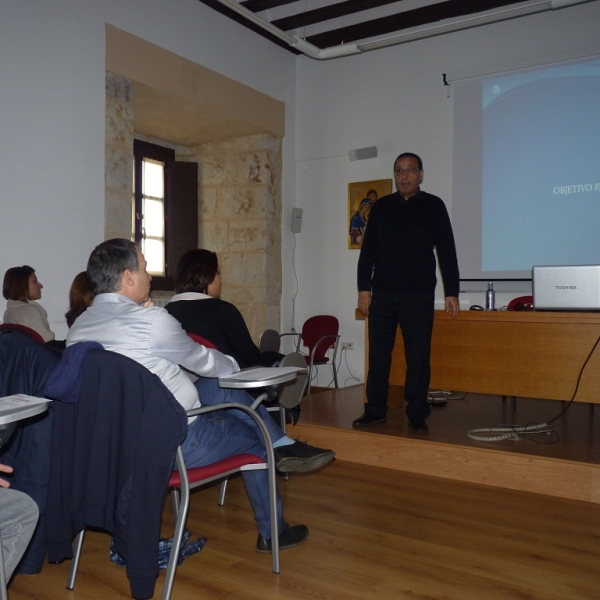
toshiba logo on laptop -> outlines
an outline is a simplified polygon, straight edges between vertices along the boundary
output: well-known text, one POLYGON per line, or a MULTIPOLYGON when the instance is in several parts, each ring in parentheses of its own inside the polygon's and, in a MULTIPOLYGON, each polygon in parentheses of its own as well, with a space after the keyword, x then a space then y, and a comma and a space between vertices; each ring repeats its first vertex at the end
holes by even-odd
POLYGON ((577 286, 575 285, 566 286, 566 285, 560 285, 555 286, 555 289, 577 289, 577 286))

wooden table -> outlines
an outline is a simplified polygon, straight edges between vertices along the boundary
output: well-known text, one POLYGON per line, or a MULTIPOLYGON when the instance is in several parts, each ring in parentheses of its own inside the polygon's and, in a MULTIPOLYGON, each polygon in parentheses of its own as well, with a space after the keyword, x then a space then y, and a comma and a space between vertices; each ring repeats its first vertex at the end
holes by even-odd
MULTIPOLYGON (((575 390, 580 370, 600 335, 600 314, 578 312, 461 311, 454 321, 443 311, 435 311, 431 363, 432 369, 431 388, 479 393, 562 400, 570 400, 575 390)), ((575 401, 600 404, 600 343, 590 359, 582 375, 575 401)), ((403 386, 405 374, 404 347, 400 330, 398 330, 393 356, 390 384, 403 386)), ((368 341, 366 347, 366 372, 368 368, 368 341)))

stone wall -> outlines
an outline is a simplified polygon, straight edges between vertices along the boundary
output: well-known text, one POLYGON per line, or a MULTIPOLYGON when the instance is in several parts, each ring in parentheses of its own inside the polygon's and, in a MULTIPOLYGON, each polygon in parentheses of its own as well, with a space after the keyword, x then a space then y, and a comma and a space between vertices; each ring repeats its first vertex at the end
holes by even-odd
POLYGON ((235 304, 242 313, 255 342, 265 328, 280 329, 281 273, 281 175, 282 171, 281 150, 281 138, 267 134, 260 134, 225 142, 203 144, 192 149, 191 155, 184 159, 199 162, 199 246, 218 253, 223 281, 223 298, 235 304))
MULTIPOLYGON (((218 253, 223 280, 223 298, 235 304, 241 312, 255 341, 266 328, 280 329, 281 273, 281 177, 282 171, 281 138, 268 134, 260 134, 217 143, 207 143, 191 148, 176 147, 176 160, 199 162, 199 246, 218 253)), ((123 77, 106 73, 106 184, 105 239, 116 237, 130 238, 132 218, 132 171, 134 128, 133 89, 131 82, 123 77)), ((152 294, 163 305, 172 293, 152 294)))
POLYGON ((130 239, 132 230, 132 170, 134 129, 133 88, 131 82, 126 78, 107 72, 106 77, 105 170, 105 239, 120 237, 130 239))

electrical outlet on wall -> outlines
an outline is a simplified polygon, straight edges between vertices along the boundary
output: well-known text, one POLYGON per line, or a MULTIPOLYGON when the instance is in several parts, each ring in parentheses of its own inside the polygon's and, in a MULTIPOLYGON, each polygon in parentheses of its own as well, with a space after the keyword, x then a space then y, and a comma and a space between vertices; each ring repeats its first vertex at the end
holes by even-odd
POLYGON ((354 348, 354 343, 352 342, 341 342, 341 346, 342 350, 346 349, 347 350, 353 350, 354 348))

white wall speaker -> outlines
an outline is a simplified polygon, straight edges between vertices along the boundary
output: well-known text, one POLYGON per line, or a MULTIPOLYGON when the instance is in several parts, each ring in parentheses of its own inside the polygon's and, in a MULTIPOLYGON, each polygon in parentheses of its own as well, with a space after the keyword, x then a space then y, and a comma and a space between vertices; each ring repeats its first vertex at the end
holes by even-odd
POLYGON ((349 152, 349 158, 351 161, 368 159, 378 157, 378 150, 376 146, 372 147, 368 147, 351 150, 349 152))
POLYGON ((291 229, 292 233, 300 233, 302 226, 302 209, 294 207, 292 212, 291 229))

